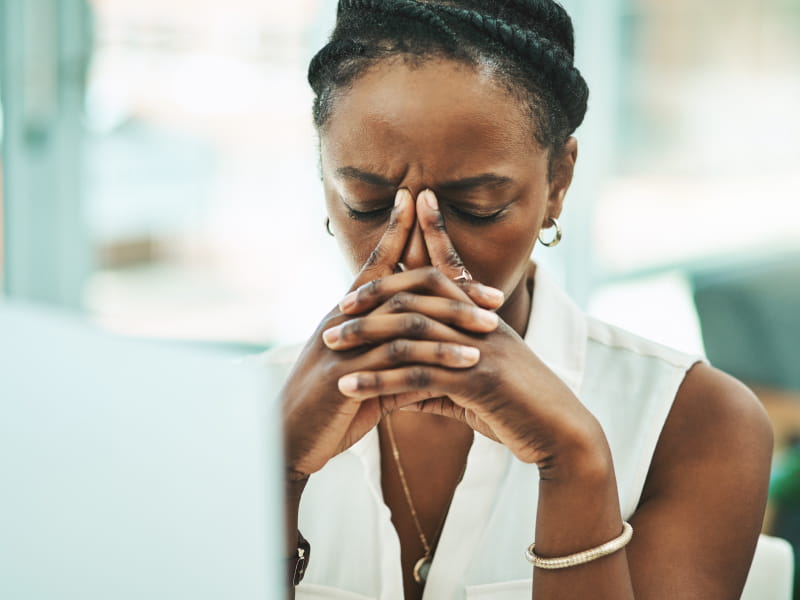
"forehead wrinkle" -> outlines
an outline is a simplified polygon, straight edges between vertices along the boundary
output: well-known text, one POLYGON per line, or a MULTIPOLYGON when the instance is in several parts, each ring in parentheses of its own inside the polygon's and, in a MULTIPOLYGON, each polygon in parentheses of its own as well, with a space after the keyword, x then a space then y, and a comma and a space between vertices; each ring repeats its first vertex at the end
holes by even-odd
POLYGON ((429 175, 438 182, 449 182, 491 173, 505 175, 503 166, 527 154, 526 149, 520 147, 519 138, 505 127, 501 127, 476 115, 466 127, 459 124, 468 118, 458 114, 455 119, 449 119, 454 125, 435 130, 426 123, 412 124, 411 131, 401 123, 395 124, 381 115, 377 117, 361 114, 359 126, 338 140, 331 148, 341 159, 340 166, 349 166, 378 175, 388 180, 402 182, 408 177, 424 180, 429 175))

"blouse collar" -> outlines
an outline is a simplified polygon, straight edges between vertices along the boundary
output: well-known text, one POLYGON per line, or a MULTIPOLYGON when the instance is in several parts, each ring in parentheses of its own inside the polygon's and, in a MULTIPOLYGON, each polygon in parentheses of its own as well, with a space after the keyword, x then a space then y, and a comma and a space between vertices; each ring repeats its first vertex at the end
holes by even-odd
POLYGON ((551 275, 539 265, 534 276, 534 288, 531 312, 527 331, 524 340, 533 351, 578 397, 583 378, 586 360, 587 342, 587 327, 586 316, 581 310, 556 283, 551 275))

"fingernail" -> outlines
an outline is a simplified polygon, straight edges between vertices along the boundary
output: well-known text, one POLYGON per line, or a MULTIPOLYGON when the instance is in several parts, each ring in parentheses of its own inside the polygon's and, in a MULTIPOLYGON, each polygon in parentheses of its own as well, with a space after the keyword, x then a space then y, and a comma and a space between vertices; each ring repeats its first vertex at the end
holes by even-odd
POLYGON ((403 188, 397 191, 395 202, 395 207, 398 207, 402 205, 406 199, 406 198, 410 196, 410 192, 407 189, 403 188))
POLYGON ((460 351, 461 357, 463 361, 468 364, 473 364, 477 362, 480 358, 480 351, 476 348, 463 346, 460 351))
POLYGON ((358 294, 357 292, 351 292, 340 301, 339 306, 342 311, 345 312, 351 309, 355 306, 357 300, 358 294))
POLYGON ((487 327, 496 328, 499 323, 499 318, 497 314, 483 309, 478 309, 476 312, 477 319, 480 325, 487 327))
POLYGON ((326 345, 330 347, 334 345, 339 341, 340 337, 340 329, 342 329, 338 326, 327 330, 323 333, 323 339, 326 345))
POLYGON ((338 387, 341 392, 346 395, 354 393, 358 390, 358 375, 348 375, 339 379, 338 383, 338 387))
POLYGON ((425 197, 424 199, 431 210, 438 211, 439 209, 438 201, 435 194, 432 190, 425 190, 423 193, 425 197))
POLYGON ((504 293, 500 290, 489 286, 481 285, 481 292, 485 298, 497 304, 502 304, 505 299, 504 293))

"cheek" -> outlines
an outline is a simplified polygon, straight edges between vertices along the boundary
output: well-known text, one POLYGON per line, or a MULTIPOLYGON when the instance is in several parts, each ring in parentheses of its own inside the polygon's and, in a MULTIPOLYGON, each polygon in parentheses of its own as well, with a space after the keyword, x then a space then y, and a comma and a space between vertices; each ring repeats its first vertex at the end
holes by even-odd
POLYGON ((370 255, 378 244, 386 228, 385 223, 378 226, 367 225, 346 217, 342 219, 332 219, 332 225, 336 240, 344 257, 351 271, 356 274, 366 262, 370 255))
POLYGON ((487 227, 483 233, 474 230, 468 231, 455 226, 450 227, 452 239, 465 264, 476 280, 501 289, 508 295, 514 290, 527 270, 530 257, 535 244, 537 231, 531 223, 502 223, 492 227, 487 227))
POLYGON ((358 272, 366 261, 378 243, 386 227, 386 223, 376 223, 364 222, 352 219, 339 201, 336 193, 331 190, 326 190, 326 203, 332 231, 343 256, 349 268, 354 274, 358 272))

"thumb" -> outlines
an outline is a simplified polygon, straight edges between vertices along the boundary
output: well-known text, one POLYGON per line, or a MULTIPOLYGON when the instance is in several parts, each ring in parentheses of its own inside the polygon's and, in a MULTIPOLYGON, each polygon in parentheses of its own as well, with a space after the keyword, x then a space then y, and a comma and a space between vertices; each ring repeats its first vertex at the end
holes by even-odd
POLYGON ((418 218, 428 252, 432 265, 449 278, 454 279, 462 278, 468 280, 472 280, 462 260, 446 230, 444 218, 439 207, 438 199, 433 191, 428 189, 422 192, 418 197, 416 206, 418 218))
POLYGON ((350 290, 353 291, 367 283, 395 273, 397 263, 401 260, 402 254, 415 221, 414 203, 410 191, 404 188, 398 191, 395 198, 395 205, 392 211, 387 228, 379 242, 358 274, 350 290))

